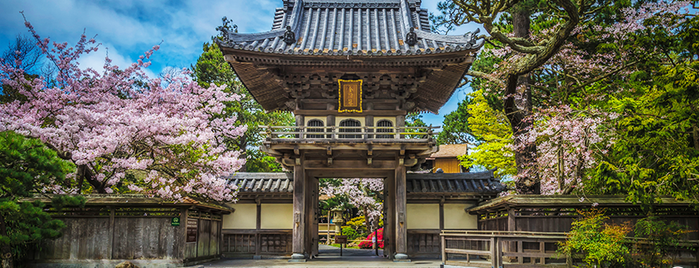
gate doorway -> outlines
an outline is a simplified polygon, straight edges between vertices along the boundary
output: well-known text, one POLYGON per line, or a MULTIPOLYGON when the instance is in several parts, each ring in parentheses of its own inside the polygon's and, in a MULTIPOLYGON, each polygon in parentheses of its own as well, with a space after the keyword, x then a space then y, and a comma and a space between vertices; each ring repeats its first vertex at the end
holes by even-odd
POLYGON ((318 183, 318 199, 315 213, 317 222, 315 226, 317 235, 314 240, 317 244, 311 257, 325 259, 351 259, 356 257, 365 258, 370 257, 385 258, 383 247, 386 243, 383 233, 384 222, 387 212, 384 205, 386 198, 384 188, 385 178, 319 178, 318 183))

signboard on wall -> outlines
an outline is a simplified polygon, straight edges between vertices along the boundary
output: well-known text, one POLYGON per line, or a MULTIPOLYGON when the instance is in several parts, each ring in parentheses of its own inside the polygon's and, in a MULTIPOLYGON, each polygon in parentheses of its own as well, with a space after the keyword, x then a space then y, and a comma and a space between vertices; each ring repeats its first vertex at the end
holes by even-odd
POLYGON ((186 242, 197 242, 198 226, 198 219, 187 219, 187 223, 186 228, 187 226, 186 242))
POLYGON ((362 80, 343 80, 338 80, 339 88, 339 92, 338 96, 339 100, 338 112, 362 112, 362 80))

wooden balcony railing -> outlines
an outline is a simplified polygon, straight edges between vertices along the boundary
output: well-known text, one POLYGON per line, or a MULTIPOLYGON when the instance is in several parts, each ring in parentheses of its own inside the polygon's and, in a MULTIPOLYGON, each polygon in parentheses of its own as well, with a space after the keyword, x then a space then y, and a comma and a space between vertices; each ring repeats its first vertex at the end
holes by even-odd
POLYGON ((259 126, 263 131, 259 133, 264 136, 266 141, 285 142, 298 142, 303 140, 305 142, 357 142, 394 143, 425 143, 434 141, 434 137, 437 133, 433 131, 441 127, 378 127, 356 126, 343 127, 335 126, 259 126))

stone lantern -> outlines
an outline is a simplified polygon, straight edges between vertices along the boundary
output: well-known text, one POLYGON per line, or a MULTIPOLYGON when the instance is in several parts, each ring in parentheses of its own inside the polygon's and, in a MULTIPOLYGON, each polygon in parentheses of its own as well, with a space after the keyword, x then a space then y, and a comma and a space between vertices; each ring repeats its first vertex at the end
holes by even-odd
POLYGON ((333 222, 335 225, 335 233, 336 235, 340 234, 341 229, 343 224, 344 224, 344 220, 342 216, 344 210, 343 210, 339 208, 336 208, 331 210, 333 213, 333 222))

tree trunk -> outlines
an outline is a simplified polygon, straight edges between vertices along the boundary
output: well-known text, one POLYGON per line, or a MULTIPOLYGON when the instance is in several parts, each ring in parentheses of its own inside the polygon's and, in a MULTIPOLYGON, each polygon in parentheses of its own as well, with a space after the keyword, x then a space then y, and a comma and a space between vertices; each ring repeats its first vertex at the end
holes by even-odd
MULTIPOLYGON (((5 268, 12 268, 13 266, 12 254, 11 247, 8 245, 2 245, 0 249, 1 257, 2 259, 0 267, 5 268)), ((4 236, 8 236, 4 216, 1 212, 0 215, 0 235, 4 236)))
MULTIPOLYGON (((536 166, 536 145, 532 143, 528 143, 520 137, 526 133, 532 124, 529 118, 532 112, 532 104, 531 83, 529 75, 524 75, 520 76, 510 75, 507 80, 505 94, 506 97, 504 106, 514 137, 515 152, 515 159, 519 178, 516 182, 516 189, 518 193, 525 194, 540 194, 540 182, 536 173, 525 173, 526 169, 536 166)), ((514 8, 513 14, 513 29, 515 37, 520 37, 525 38, 529 36, 530 20, 530 11, 528 7, 523 4, 514 8)))

